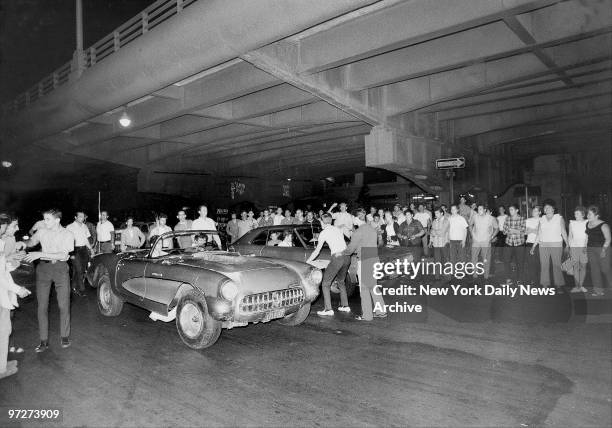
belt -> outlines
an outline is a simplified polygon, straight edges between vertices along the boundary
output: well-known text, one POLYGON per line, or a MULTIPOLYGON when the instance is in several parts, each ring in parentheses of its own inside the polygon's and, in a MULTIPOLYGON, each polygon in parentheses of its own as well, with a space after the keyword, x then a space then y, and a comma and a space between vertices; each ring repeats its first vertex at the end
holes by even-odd
POLYGON ((112 242, 109 240, 107 241, 98 241, 98 243, 101 243, 99 244, 104 243, 108 243, 112 242))
POLYGON ((51 260, 39 259, 41 263, 50 264, 62 263, 66 263, 68 261, 58 260, 51 260))
POLYGON ((77 249, 82 249, 87 247, 85 246, 76 246, 74 247, 75 251, 77 249))

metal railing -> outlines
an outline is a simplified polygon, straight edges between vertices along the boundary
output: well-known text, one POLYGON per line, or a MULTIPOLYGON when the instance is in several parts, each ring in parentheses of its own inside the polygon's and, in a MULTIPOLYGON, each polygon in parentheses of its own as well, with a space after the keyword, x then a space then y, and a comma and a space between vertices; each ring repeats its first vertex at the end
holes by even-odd
POLYGON ((158 0, 149 6, 140 13, 118 27, 112 32, 88 48, 84 49, 82 58, 73 59, 57 69, 11 101, 4 104, 3 109, 5 113, 16 112, 23 109, 67 82, 74 80, 86 69, 94 66, 110 56, 125 46, 172 17, 180 13, 187 7, 198 0, 158 0))

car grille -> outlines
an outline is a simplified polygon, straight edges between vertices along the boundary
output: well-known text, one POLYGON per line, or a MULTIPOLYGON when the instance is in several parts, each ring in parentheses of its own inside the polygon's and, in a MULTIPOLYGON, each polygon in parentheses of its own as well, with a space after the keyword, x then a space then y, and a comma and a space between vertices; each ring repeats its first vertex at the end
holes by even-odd
POLYGON ((304 300, 304 291, 300 288, 291 288, 287 289, 272 291, 244 296, 240 304, 240 312, 244 314, 247 313, 254 313, 278 309, 287 308, 293 306, 300 305, 304 300))

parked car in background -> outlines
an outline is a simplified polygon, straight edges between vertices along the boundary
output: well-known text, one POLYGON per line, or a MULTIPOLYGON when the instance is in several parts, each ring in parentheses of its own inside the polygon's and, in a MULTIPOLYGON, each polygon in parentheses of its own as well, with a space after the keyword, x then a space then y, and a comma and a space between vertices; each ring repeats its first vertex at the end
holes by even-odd
MULTIPOLYGON (((231 245, 229 249, 233 249, 243 255, 253 255, 305 262, 309 258, 316 246, 321 228, 319 223, 311 224, 269 226, 261 227, 248 232, 231 245), (271 245, 273 237, 278 241, 292 242, 290 247, 285 244, 271 245)), ((378 250, 380 261, 389 261, 413 256, 408 248, 398 247, 393 249, 380 246, 378 250)), ((357 284, 357 264, 354 256, 345 281, 348 296, 354 294, 357 284)), ((317 259, 329 262, 332 257, 328 246, 325 243, 317 259)))
POLYGON ((151 311, 151 317, 165 321, 175 320, 179 335, 185 344, 194 349, 202 349, 213 345, 219 337, 222 329, 275 320, 284 325, 293 326, 301 324, 308 316, 311 304, 318 295, 322 274, 320 270, 302 262, 266 257, 247 256, 216 248, 213 238, 219 234, 215 230, 170 232, 157 237, 149 249, 132 250, 120 253, 100 254, 93 258, 87 272, 87 278, 91 285, 97 288, 98 308, 104 316, 119 316, 125 301, 151 311), (190 237, 195 246, 180 248, 178 237, 190 237))

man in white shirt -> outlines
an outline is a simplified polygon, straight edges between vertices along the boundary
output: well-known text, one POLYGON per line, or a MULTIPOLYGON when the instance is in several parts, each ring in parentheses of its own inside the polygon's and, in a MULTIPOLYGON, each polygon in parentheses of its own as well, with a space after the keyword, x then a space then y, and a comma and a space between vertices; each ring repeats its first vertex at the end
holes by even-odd
MULTIPOLYGON (((187 218, 185 210, 179 210, 177 214, 178 223, 175 225, 174 230, 175 232, 186 231, 191 231, 192 221, 187 218)), ((190 235, 181 236, 177 237, 178 245, 179 243, 180 248, 187 248, 191 247, 192 243, 192 239, 190 235)))
POLYGON ((343 254, 347 247, 342 231, 336 227, 332 226, 332 215, 326 212, 322 216, 322 222, 323 228, 319 235, 317 246, 308 259, 306 263, 310 263, 317 258, 324 244, 327 243, 330 249, 331 255, 331 259, 329 264, 325 269, 322 281, 322 288, 324 300, 324 310, 316 312, 320 316, 333 316, 334 312, 331 305, 331 295, 330 291, 333 280, 337 278, 340 295, 341 304, 338 308, 339 311, 346 312, 350 312, 345 284, 345 279, 350 263, 351 257, 343 254))
POLYGON ((285 218, 283 215, 283 211, 282 208, 278 207, 276 210, 276 212, 273 216, 273 225, 281 225, 282 223, 285 218))
POLYGON ((241 219, 237 220, 238 230, 238 234, 237 239, 238 239, 243 236, 248 232, 251 230, 251 225, 248 220, 247 212, 242 210, 241 215, 241 219))
POLYGON ((86 225, 84 224, 85 216, 84 212, 80 211, 74 216, 74 221, 65 228, 74 235, 74 254, 72 258, 72 268, 71 289, 74 294, 80 296, 85 296, 85 288, 84 279, 88 261, 89 261, 89 256, 92 250, 89 240, 91 235, 86 225))
MULTIPOLYGON (((484 264, 484 274, 485 280, 489 278, 490 269, 491 247, 491 242, 497 233, 497 223, 496 219, 489 215, 486 211, 484 205, 478 203, 476 213, 472 218, 471 230, 472 236, 472 245, 471 258, 473 263, 477 264, 480 255, 484 264)), ((476 278, 477 274, 474 274, 474 278, 476 278)))
MULTIPOLYGON (((167 215, 163 213, 160 213, 157 219, 156 224, 150 231, 150 237, 152 238, 172 231, 172 227, 171 229, 167 224, 167 215)), ((162 249, 173 248, 172 237, 168 237, 163 240, 162 249)), ((150 243, 153 244, 153 242, 150 243)))
POLYGON ((462 262, 464 258, 464 251, 467 233, 468 224, 464 217, 459 214, 459 210, 457 205, 451 205, 451 214, 449 218, 449 230, 450 252, 450 262, 453 263, 462 262))
POLYGON ((332 213, 334 208, 339 205, 336 203, 332 204, 328 211, 329 214, 331 214, 334 221, 334 226, 342 230, 343 234, 349 239, 351 235, 355 224, 355 217, 351 214, 347 212, 347 204, 343 202, 339 206, 339 212, 332 213))
MULTIPOLYGON (((215 222, 207 216, 208 210, 206 205, 200 205, 198 213, 199 213, 199 218, 195 219, 192 223, 191 230, 217 230, 215 222)), ((213 234, 212 237, 220 250, 222 248, 220 239, 218 234, 213 234)))
POLYGON ((414 214, 414 219, 418 220, 421 224, 425 232, 422 238, 423 253, 425 257, 429 257, 429 249, 428 240, 429 232, 432 220, 432 216, 431 212, 426 209, 424 204, 420 203, 417 208, 418 211, 414 214))
POLYGON ((98 246, 99 252, 104 253, 112 253, 114 246, 114 240, 115 230, 113 225, 108 219, 108 211, 100 211, 99 221, 96 227, 96 233, 98 242, 98 246))

